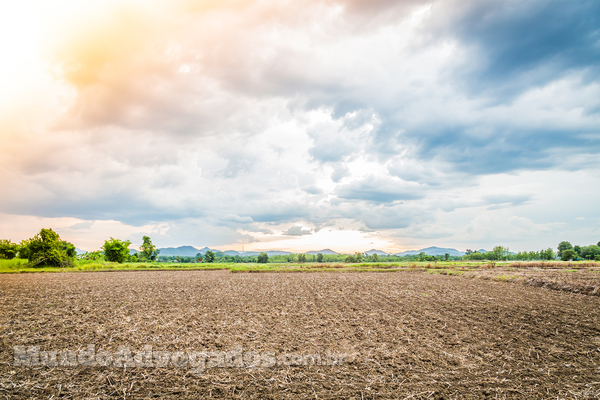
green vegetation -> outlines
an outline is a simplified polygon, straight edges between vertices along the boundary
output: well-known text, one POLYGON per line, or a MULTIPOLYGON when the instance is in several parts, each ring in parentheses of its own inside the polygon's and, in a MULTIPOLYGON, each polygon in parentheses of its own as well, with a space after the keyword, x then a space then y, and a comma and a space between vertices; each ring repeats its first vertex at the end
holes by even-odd
POLYGON ((121 263, 98 260, 78 259, 69 267, 31 267, 26 259, 15 258, 10 260, 0 260, 0 273, 58 272, 76 272, 146 270, 228 270, 235 273, 292 272, 308 273, 313 272, 395 272, 418 271, 435 274, 452 275, 462 275, 469 272, 497 267, 502 267, 513 270, 532 268, 558 268, 564 271, 571 270, 581 267, 600 267, 600 264, 592 263, 584 261, 563 263, 559 262, 526 262, 522 263, 475 261, 408 262, 346 263, 342 262, 334 263, 300 263, 296 262, 288 263, 185 263, 147 262, 125 262, 121 263))
POLYGON ((128 259, 130 252, 128 248, 131 243, 130 241, 122 241, 111 237, 110 240, 105 241, 104 246, 103 244, 104 256, 107 261, 121 263, 128 259))
POLYGON ((557 254, 550 248, 537 251, 511 253, 507 247, 496 246, 489 252, 467 250, 465 256, 452 256, 448 253, 434 256, 423 253, 401 256, 385 254, 381 255, 356 252, 352 255, 344 254, 304 254, 268 255, 265 251, 256 256, 227 255, 223 252, 208 250, 204 256, 199 252, 195 257, 173 256, 160 256, 158 250, 149 236, 143 236, 143 242, 138 252, 128 250, 131 242, 111 238, 105 241, 103 247, 99 250, 79 255, 75 264, 76 253, 74 245, 60 239, 57 233, 50 229, 42 229, 39 234, 18 244, 13 243, 9 240, 0 240, 0 260, 19 260, 14 264, 3 263, 0 267, 1 272, 22 272, 33 267, 41 271, 49 271, 59 267, 65 270, 144 269, 229 269, 234 272, 251 271, 343 271, 388 271, 420 268, 438 270, 442 270, 451 263, 451 270, 436 273, 456 274, 456 268, 467 265, 471 268, 494 268, 499 263, 506 263, 512 261, 527 261, 531 263, 516 263, 518 268, 530 268, 539 260, 543 262, 556 260, 557 255, 562 261, 600 260, 600 245, 574 246, 568 241, 559 242, 557 254), (200 264, 215 264, 214 267, 201 266, 200 264), (123 264, 120 268, 112 263, 123 264), (263 264, 260 268, 253 264, 263 264))
POLYGON ((143 236, 143 243, 140 248, 140 252, 137 258, 143 260, 149 261, 155 261, 160 251, 156 249, 151 240, 149 236, 143 236))
POLYGON ((267 263, 269 258, 268 254, 264 252, 261 252, 257 258, 257 262, 260 263, 267 263))
POLYGON ((216 258, 215 253, 209 250, 205 253, 204 260, 204 262, 207 263, 212 263, 214 262, 216 258))
POLYGON ((40 233, 29 239, 22 241, 19 247, 19 254, 21 258, 26 258, 29 262, 29 267, 56 267, 60 268, 71 267, 75 258, 76 252, 73 244, 61 240, 58 234, 51 229, 41 229, 40 233))
POLYGON ((565 260, 564 256, 564 252, 569 250, 574 252, 575 256, 569 259, 575 258, 578 255, 573 251, 573 247, 571 243, 567 241, 563 241, 561 242, 560 242, 557 249, 558 249, 558 257, 564 260, 565 260))
POLYGON ((561 260, 564 261, 569 261, 574 259, 578 256, 576 252, 572 249, 563 249, 561 252, 559 249, 559 253, 563 253, 561 255, 561 260))
POLYGON ((19 245, 15 243, 13 243, 9 240, 5 240, 3 239, 1 240, 0 241, 0 259, 8 259, 8 260, 12 259, 16 257, 19 251, 19 245))

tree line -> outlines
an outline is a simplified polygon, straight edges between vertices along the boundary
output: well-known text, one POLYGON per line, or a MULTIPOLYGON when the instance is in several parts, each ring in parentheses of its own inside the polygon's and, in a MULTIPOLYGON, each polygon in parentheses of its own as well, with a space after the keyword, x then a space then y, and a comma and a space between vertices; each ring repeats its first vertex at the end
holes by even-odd
POLYGON ((111 238, 106 240, 100 250, 83 254, 78 256, 74 245, 61 239, 59 234, 50 229, 43 229, 33 237, 17 243, 4 239, 0 240, 0 259, 11 259, 15 258, 28 259, 28 267, 73 267, 76 259, 85 260, 104 260, 117 263, 143 261, 155 261, 159 253, 148 236, 143 236, 143 242, 138 253, 130 254, 129 246, 132 242, 111 238))
POLYGON ((491 251, 487 252, 480 252, 467 249, 466 254, 462 259, 469 260, 511 261, 510 260, 518 261, 537 260, 554 260, 558 258, 564 261, 593 260, 600 261, 600 242, 594 245, 582 246, 577 245, 573 246, 569 241, 563 241, 559 243, 556 253, 552 248, 543 249, 539 251, 525 251, 512 254, 507 247, 497 246, 491 251))
POLYGON ((223 252, 208 250, 205 254, 197 253, 195 257, 173 256, 160 256, 160 252, 153 243, 149 236, 144 236, 139 251, 132 254, 129 248, 131 241, 112 238, 105 241, 101 249, 77 256, 75 245, 61 239, 59 235, 51 229, 42 229, 38 234, 17 244, 5 239, 0 240, 0 259, 9 259, 16 258, 27 259, 30 267, 65 267, 74 266, 75 259, 96 261, 103 260, 120 263, 127 262, 143 262, 218 263, 297 263, 314 262, 318 263, 341 262, 351 263, 372 262, 425 262, 471 260, 481 261, 485 260, 496 261, 554 260, 559 257, 562 261, 579 260, 593 260, 600 261, 600 243, 586 246, 573 245, 567 241, 560 242, 556 252, 551 248, 534 251, 511 253, 507 247, 495 246, 492 251, 482 252, 467 249, 465 256, 452 256, 448 253, 441 255, 428 255, 423 252, 406 256, 369 254, 363 253, 326 255, 319 253, 315 255, 301 253, 269 256, 265 251, 256 256, 227 255, 223 252))

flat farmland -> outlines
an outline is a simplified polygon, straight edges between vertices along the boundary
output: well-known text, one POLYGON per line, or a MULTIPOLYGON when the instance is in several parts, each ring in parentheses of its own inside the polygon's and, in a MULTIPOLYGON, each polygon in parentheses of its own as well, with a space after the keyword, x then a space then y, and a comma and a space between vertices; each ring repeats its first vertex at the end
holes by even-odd
POLYGON ((222 271, 143 271, 25 274, 7 274, 0 276, 0 398, 302 398, 323 399, 346 398, 366 399, 379 398, 598 398, 600 394, 600 300, 598 296, 487 279, 475 279, 414 271, 391 273, 234 273, 222 271), (103 351, 114 354, 125 345, 134 353, 152 347, 154 362, 143 366, 89 365, 55 365, 14 366, 14 346, 39 346, 40 351, 86 350, 92 344, 97 355, 103 351), (159 355, 193 352, 210 355, 204 370, 194 372, 191 361, 160 364, 159 355), (209 359, 221 353, 236 354, 234 348, 243 351, 243 361, 211 364, 209 359), (248 363, 247 354, 270 354, 273 361, 268 366, 248 363))

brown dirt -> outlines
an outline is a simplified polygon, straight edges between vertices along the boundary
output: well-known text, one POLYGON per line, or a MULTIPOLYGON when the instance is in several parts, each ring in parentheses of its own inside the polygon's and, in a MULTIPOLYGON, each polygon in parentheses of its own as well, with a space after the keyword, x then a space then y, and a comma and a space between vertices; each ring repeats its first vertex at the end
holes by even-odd
POLYGON ((462 277, 488 279, 522 284, 554 290, 583 294, 600 297, 600 269, 596 268, 564 269, 531 268, 525 269, 505 267, 500 268, 480 269, 463 273, 462 277))
POLYGON ((416 272, 394 273, 234 274, 223 271, 155 271, 145 272, 3 275, 0 279, 0 397, 7 398, 258 398, 431 398, 598 398, 600 394, 600 297, 489 280, 460 278, 416 272), (13 367, 13 345, 38 345, 44 350, 82 349, 89 344, 112 351, 127 343, 134 351, 150 344, 154 350, 229 350, 240 344, 244 350, 271 351, 279 353, 324 354, 327 350, 354 355, 347 364, 331 366, 280 366, 262 369, 234 368, 212 368, 197 376, 182 368, 13 367))

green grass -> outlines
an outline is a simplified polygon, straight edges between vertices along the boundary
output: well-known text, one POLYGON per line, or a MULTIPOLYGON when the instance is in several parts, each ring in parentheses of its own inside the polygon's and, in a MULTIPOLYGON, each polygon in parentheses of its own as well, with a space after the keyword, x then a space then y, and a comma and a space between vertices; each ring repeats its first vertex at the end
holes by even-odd
POLYGON ((228 269, 235 264, 199 264, 161 263, 124 263, 122 264, 103 261, 81 260, 76 261, 74 266, 66 268, 48 267, 34 267, 32 268, 27 266, 27 260, 14 259, 12 260, 0 260, 0 273, 30 273, 53 272, 80 272, 103 271, 153 270, 209 270, 228 269))
MULTIPOLYGON (((388 272, 411 271, 424 271, 428 273, 448 275, 462 275, 466 272, 473 272, 481 268, 490 268, 489 262, 457 261, 439 262, 435 263, 427 262, 388 262, 366 263, 269 263, 265 264, 249 263, 236 264, 232 263, 213 263, 209 264, 197 263, 112 263, 104 261, 78 260, 73 267, 65 268, 41 267, 28 267, 27 260, 15 259, 11 260, 0 260, 0 273, 23 273, 111 271, 176 270, 228 270, 235 273, 285 272, 296 273, 319 272, 388 272)), ((508 267, 507 263, 497 263, 495 267, 507 267, 511 270, 518 270, 513 267, 508 267)), ((576 270, 565 268, 564 272, 575 272, 576 270)), ((568 267, 575 268, 572 262, 568 267)))

